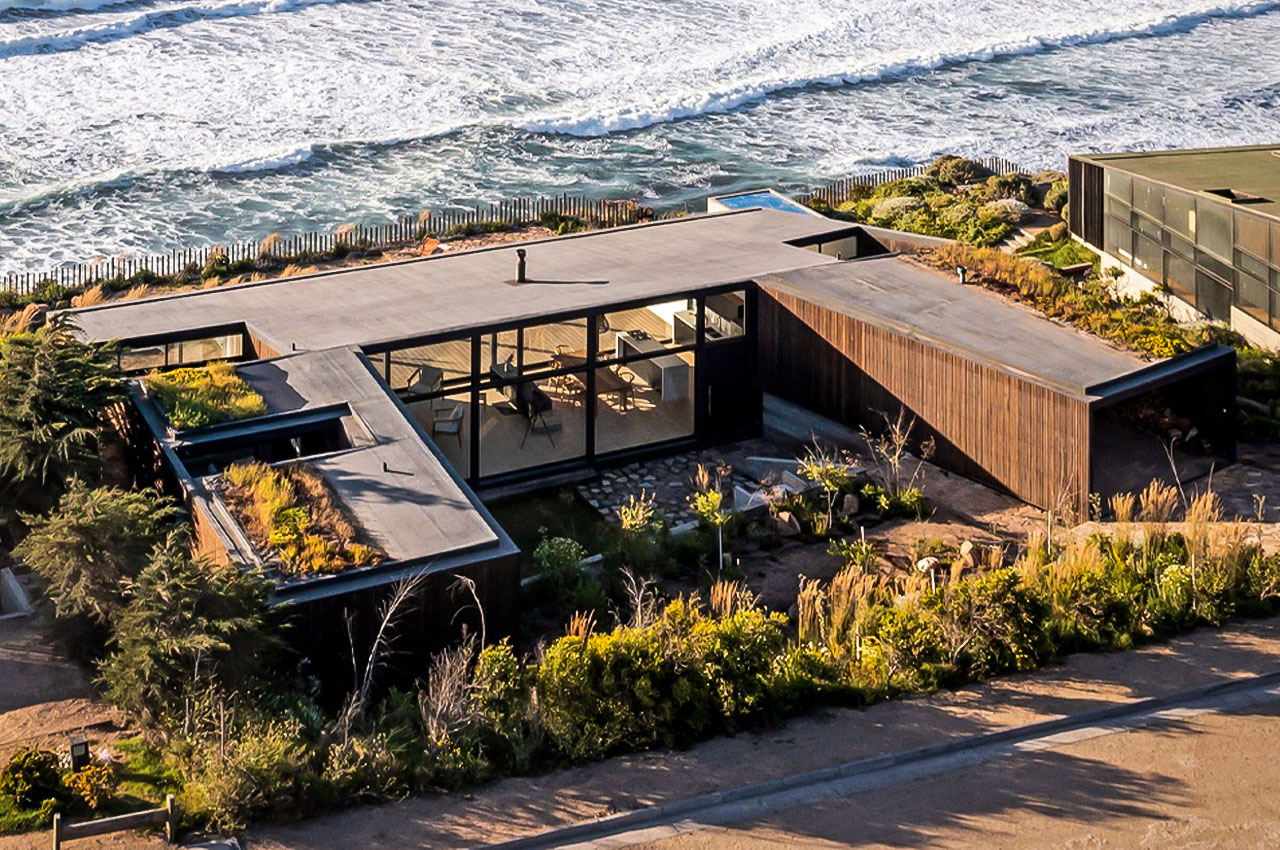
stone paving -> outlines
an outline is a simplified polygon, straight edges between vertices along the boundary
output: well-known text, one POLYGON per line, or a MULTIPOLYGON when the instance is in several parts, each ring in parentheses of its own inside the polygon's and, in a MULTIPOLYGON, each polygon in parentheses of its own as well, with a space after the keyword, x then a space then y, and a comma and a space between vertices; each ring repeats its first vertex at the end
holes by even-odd
POLYGON ((577 486, 578 492, 610 521, 617 521, 617 509, 633 495, 638 496, 643 491, 654 496, 657 508, 674 524, 695 519, 686 499, 693 491, 699 461, 706 466, 715 481, 718 469, 726 506, 731 505, 734 484, 746 485, 755 483, 749 477, 732 469, 732 453, 710 449, 702 451, 692 451, 671 457, 657 458, 603 471, 598 478, 577 486))

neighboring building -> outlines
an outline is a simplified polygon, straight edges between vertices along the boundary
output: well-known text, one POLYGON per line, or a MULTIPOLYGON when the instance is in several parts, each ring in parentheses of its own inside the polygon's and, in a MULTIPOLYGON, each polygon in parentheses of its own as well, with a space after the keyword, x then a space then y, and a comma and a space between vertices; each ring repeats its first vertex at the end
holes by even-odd
POLYGON ((875 428, 902 406, 917 419, 917 436, 935 439, 938 463, 1039 505, 1087 508, 1089 493, 1138 487, 1169 469, 1163 446, 1172 432, 1188 472, 1233 457, 1234 351, 1215 345, 1154 364, 886 250, 929 240, 775 209, 751 208, 401 262, 105 304, 73 311, 86 339, 122 341, 121 363, 131 374, 218 359, 241 360, 239 374, 266 399, 267 416, 175 434, 141 391, 137 401, 147 439, 134 441, 193 510, 203 549, 222 559, 262 561, 209 484, 226 464, 248 456, 275 463, 307 458, 386 555, 386 562, 333 575, 280 581, 276 597, 310 607, 314 646, 344 642, 343 609, 372 610, 389 581, 419 569, 441 574, 423 621, 439 632, 452 622, 444 589, 458 572, 476 579, 492 635, 510 625, 517 595, 516 549, 475 494, 515 485, 536 486, 647 456, 761 434, 764 393, 772 393, 849 424, 875 428))
POLYGON ((1077 238, 1104 255, 1104 266, 1115 265, 1167 291, 1206 317, 1227 323, 1255 344, 1280 349, 1280 145, 1216 149, 1085 155, 1070 157, 1070 230, 1077 238))

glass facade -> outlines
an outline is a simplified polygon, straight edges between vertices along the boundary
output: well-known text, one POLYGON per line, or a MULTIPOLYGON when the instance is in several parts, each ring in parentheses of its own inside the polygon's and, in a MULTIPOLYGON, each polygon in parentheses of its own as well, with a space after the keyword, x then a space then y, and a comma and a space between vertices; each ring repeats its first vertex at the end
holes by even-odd
MULTIPOLYGON (((475 332, 449 339, 384 346, 366 352, 430 438, 466 479, 486 479, 574 460, 590 461, 598 457, 694 437, 698 425, 699 361, 704 346, 753 346, 748 319, 749 292, 740 290, 589 313, 552 322, 475 332)), ((754 387, 752 376, 738 372, 733 378, 754 387)), ((755 362, 744 354, 741 363, 755 362)))
POLYGON ((245 342, 243 333, 233 333, 139 347, 125 347, 121 349, 118 362, 124 372, 131 373, 183 366, 194 366, 220 360, 238 360, 244 357, 245 342))
POLYGON ((1102 249, 1211 317, 1228 321, 1233 305, 1255 319, 1280 331, 1280 224, 1223 199, 1197 195, 1108 169, 1104 174, 1105 193, 1102 249))

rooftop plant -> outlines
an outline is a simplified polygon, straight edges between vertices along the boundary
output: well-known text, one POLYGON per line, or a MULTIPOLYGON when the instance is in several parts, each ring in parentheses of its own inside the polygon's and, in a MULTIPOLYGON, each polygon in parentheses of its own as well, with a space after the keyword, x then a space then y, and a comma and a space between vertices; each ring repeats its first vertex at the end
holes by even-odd
POLYGON ((1206 329, 1179 325, 1160 302, 1151 296, 1136 299, 1117 296, 1106 280, 1094 275, 1079 283, 1069 280, 1045 264, 994 249, 962 245, 944 245, 922 255, 927 262, 948 270, 965 266, 971 281, 1008 292, 1046 314, 1148 356, 1166 357, 1188 351, 1206 340, 1206 329))
POLYGON ((328 485, 317 472, 300 463, 277 468, 258 461, 231 464, 223 473, 224 495, 233 512, 244 525, 256 544, 277 558, 282 571, 290 575, 339 572, 350 567, 375 564, 385 557, 377 549, 360 541, 358 528, 344 513, 328 485))
POLYGON ((184 430, 263 415, 267 412, 265 401, 237 375, 233 365, 226 362, 215 362, 202 367, 182 368, 164 372, 152 372, 144 380, 175 429, 184 430))

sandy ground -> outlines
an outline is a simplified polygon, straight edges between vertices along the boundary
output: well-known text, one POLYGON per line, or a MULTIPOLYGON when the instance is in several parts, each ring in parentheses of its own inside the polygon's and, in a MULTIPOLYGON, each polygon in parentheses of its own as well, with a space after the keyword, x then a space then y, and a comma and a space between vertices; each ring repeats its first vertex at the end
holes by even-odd
POLYGON ((1063 666, 940 694, 878 705, 865 710, 828 710, 796 720, 782 728, 710 741, 686 751, 663 751, 630 756, 532 778, 507 779, 465 795, 417 798, 379 807, 366 807, 303 823, 263 827, 251 832, 245 845, 256 850, 301 850, 305 848, 361 848, 452 847, 497 840, 641 806, 657 804, 840 763, 1181 689, 1217 679, 1280 670, 1280 620, 1247 622, 1224 630, 1199 632, 1177 641, 1126 653, 1074 656, 1063 666))
POLYGON ((1115 847, 1204 848, 1270 848, 1280 845, 1280 740, 1280 707, 1274 703, 1242 711, 1204 714, 1177 722, 999 759, 964 770, 822 803, 794 808, 754 822, 703 829, 658 842, 633 845, 658 850, 851 847, 866 848, 928 847, 933 848, 1060 848, 1064 850, 1115 847))
POLYGON ((83 732, 96 741, 115 739, 121 731, 117 724, 123 720, 117 713, 98 702, 88 673, 80 666, 62 657, 50 647, 45 631, 47 627, 39 616, 0 621, 0 759, 21 746, 41 746, 64 747, 70 735, 83 732))

